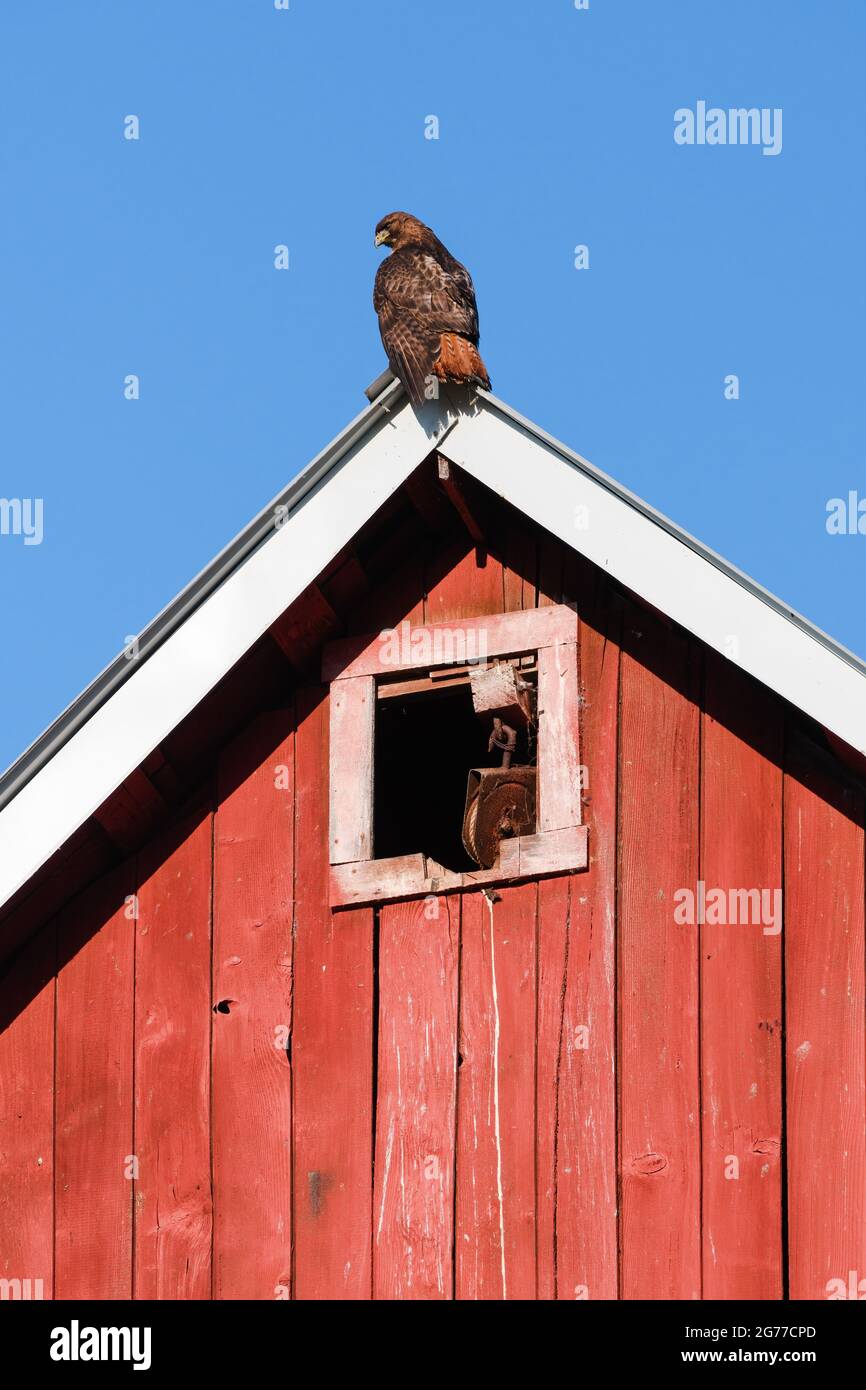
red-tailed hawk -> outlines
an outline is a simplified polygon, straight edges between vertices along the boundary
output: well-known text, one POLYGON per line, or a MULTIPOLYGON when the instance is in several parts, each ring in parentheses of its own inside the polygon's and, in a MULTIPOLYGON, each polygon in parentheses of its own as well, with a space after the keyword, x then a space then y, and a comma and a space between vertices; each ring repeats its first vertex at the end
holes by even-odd
POLYGON ((388 246, 393 252, 378 269, 374 291, 374 306, 379 318, 380 332, 392 372, 400 379, 413 403, 418 406, 436 393, 430 388, 435 379, 444 382, 473 383, 489 389, 490 379, 478 350, 479 326, 474 287, 469 272, 449 253, 430 228, 408 213, 394 212, 381 220, 376 229, 375 246, 388 246))

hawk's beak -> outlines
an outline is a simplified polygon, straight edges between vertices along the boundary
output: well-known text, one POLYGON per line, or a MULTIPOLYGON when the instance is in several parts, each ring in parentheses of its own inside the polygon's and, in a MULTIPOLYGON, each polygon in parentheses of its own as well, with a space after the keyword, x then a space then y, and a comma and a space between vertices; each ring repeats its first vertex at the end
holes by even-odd
POLYGON ((375 239, 375 246, 378 247, 388 242, 390 235, 387 231, 384 230, 377 233, 375 239))

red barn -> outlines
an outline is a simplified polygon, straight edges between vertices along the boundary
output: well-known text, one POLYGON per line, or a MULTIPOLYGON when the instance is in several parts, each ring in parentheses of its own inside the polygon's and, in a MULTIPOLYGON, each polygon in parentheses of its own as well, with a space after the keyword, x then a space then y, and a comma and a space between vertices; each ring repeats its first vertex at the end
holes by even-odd
POLYGON ((4 1297, 254 1299, 821 1299, 866 1278, 864 1032, 864 665, 743 575, 493 397, 431 403, 417 415, 387 379, 358 417, 89 688, 0 781, 0 1292, 4 1297))

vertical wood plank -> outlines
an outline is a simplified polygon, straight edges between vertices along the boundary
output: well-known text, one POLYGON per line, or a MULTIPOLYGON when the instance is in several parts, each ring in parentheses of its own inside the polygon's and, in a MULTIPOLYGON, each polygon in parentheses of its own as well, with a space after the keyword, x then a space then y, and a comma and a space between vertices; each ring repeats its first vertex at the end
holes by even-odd
POLYGON ((559 1299, 615 1299, 618 1295, 616 1030, 617 742, 618 727, 621 609, 605 582, 575 555, 568 564, 566 581, 580 613, 580 654, 583 703, 580 713, 590 856, 588 872, 571 877, 570 916, 557 1082, 556 1288, 559 1299))
POLYGON ((693 646, 641 609, 627 609, 621 672, 620 819, 621 861, 619 1014, 620 1018, 621 1296, 627 1299, 694 1299, 701 1295, 699 1038, 698 1031, 698 931, 674 922, 675 895, 680 888, 696 891, 698 875, 698 674, 693 646))
POLYGON ((430 623, 455 621, 488 613, 503 612, 504 600, 503 570, 501 562, 490 553, 480 557, 473 546, 467 550, 467 541, 463 537, 457 545, 444 555, 437 556, 430 567, 424 621, 430 623))
POLYGON ((458 1107, 456 1223, 456 1297, 469 1300, 536 1299, 536 1167, 535 1163, 536 965, 537 887, 531 883, 490 895, 475 893, 463 895, 461 960, 458 1107))
POLYGON ((130 865, 105 877, 70 903, 58 918, 55 1195, 55 1296, 60 1299, 129 1299, 132 1291, 133 1110, 134 906, 124 901, 135 889, 130 865))
POLYGON ((212 1201, 210 1151, 211 947, 212 813, 209 806, 196 808, 178 825, 162 835, 141 855, 141 882, 136 941, 136 1004, 135 1149, 140 1170, 135 1189, 135 1297, 143 1299, 205 1300, 211 1296, 212 1201))
POLYGON ((453 1295, 453 1239, 457 1038, 457 987, 460 900, 455 896, 409 902, 381 908, 379 916, 379 1024, 374 1213, 374 1296, 378 1299, 450 1299, 453 1295))
MULTIPOLYGON (((542 649, 538 654, 538 733, 539 781, 538 832, 550 831, 581 823, 580 738, 577 715, 578 695, 577 642, 542 649)), ((575 618, 575 637, 577 633, 577 622, 575 618)))
POLYGON ((789 1272, 789 1298, 797 1300, 825 1299, 842 1286, 846 1298, 866 1275, 866 1109, 864 1105, 864 810, 862 793, 849 789, 819 764, 806 745, 796 742, 787 749, 784 799, 786 1039, 789 1272))
POLYGON ((0 1278, 30 1282, 31 1297, 53 1297, 54 1070, 55 928, 53 921, 21 949, 0 980, 0 1278))
POLYGON ((717 654, 707 652, 702 756, 701 875, 708 893, 765 889, 768 917, 779 902, 779 935, 766 934, 761 923, 728 924, 731 913, 710 912, 701 930, 702 1121, 703 1131, 703 1297, 710 1299, 778 1299, 782 1297, 782 1192, 780 1151, 782 1131, 782 959, 781 910, 782 882, 782 714, 778 703, 717 654))
POLYGON ((294 974, 293 1074, 295 1297, 301 1299, 368 1299, 371 1294, 373 1069, 373 914, 369 908, 332 914, 328 907, 328 692, 315 688, 299 692, 296 740, 296 902, 294 974))
MULTIPOLYGON (((557 1197, 560 1151, 560 1053, 563 1038, 565 995, 570 944, 571 880, 565 875, 538 882, 536 1097, 536 1298, 549 1301, 557 1297, 557 1197)), ((571 735, 579 738, 578 728, 560 729, 564 744, 556 746, 554 697, 549 688, 552 663, 542 656, 539 672, 539 750, 543 771, 551 774, 548 785, 555 798, 548 796, 544 781, 539 789, 539 830, 546 815, 552 820, 560 779, 557 765, 571 735), (553 758, 544 757, 545 741, 550 742, 553 758)), ((563 601, 564 549, 552 536, 535 534, 523 524, 524 550, 533 549, 538 584, 536 590, 523 590, 524 607, 544 607, 563 601)), ((577 697, 575 660, 574 710, 577 697)), ((581 819, 578 800, 577 821, 581 819)))
POLYGON ((536 1139, 536 1229, 537 1299, 552 1300, 557 1296, 557 1194, 561 1151, 564 1163, 569 1164, 573 1158, 561 1149, 560 1051, 563 1044, 565 992, 570 944, 571 880, 566 874, 538 883, 537 1042, 536 1089, 537 1134, 536 1139))
POLYGON ((508 509, 496 534, 501 547, 503 579, 503 611, 518 611, 536 606, 536 594, 538 571, 538 547, 536 535, 526 524, 521 514, 508 509))
POLYGON ((330 754, 329 758, 330 862, 337 865, 371 858, 373 854, 373 762, 376 697, 374 677, 356 677, 334 682, 330 695, 330 754))
POLYGON ((538 587, 537 606, 542 607, 562 602, 565 589, 567 571, 572 561, 572 553, 556 538, 549 533, 533 528, 535 533, 538 557, 538 587))
POLYGON ((214 1003, 227 1003, 213 1015, 213 1049, 214 1297, 222 1299, 271 1299, 291 1296, 291 1079, 294 762, 292 711, 281 710, 263 715, 221 753, 214 837, 214 1003))

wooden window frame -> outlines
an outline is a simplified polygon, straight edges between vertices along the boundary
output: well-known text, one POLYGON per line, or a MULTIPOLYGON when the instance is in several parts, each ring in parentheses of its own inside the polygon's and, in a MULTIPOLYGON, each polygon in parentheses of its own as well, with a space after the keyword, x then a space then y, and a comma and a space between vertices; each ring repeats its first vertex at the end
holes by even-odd
POLYGON ((330 642, 323 648, 322 679, 330 688, 329 816, 330 906, 335 909, 486 887, 588 868, 587 828, 582 824, 577 631, 577 613, 563 604, 538 609, 435 624, 409 625, 374 635, 330 642), (455 665, 455 650, 485 659, 536 654, 538 666, 538 800, 536 833, 503 841, 499 863, 491 869, 463 872, 445 870, 423 853, 375 859, 373 839, 375 724, 378 679, 404 673, 420 675, 434 667, 455 665))

